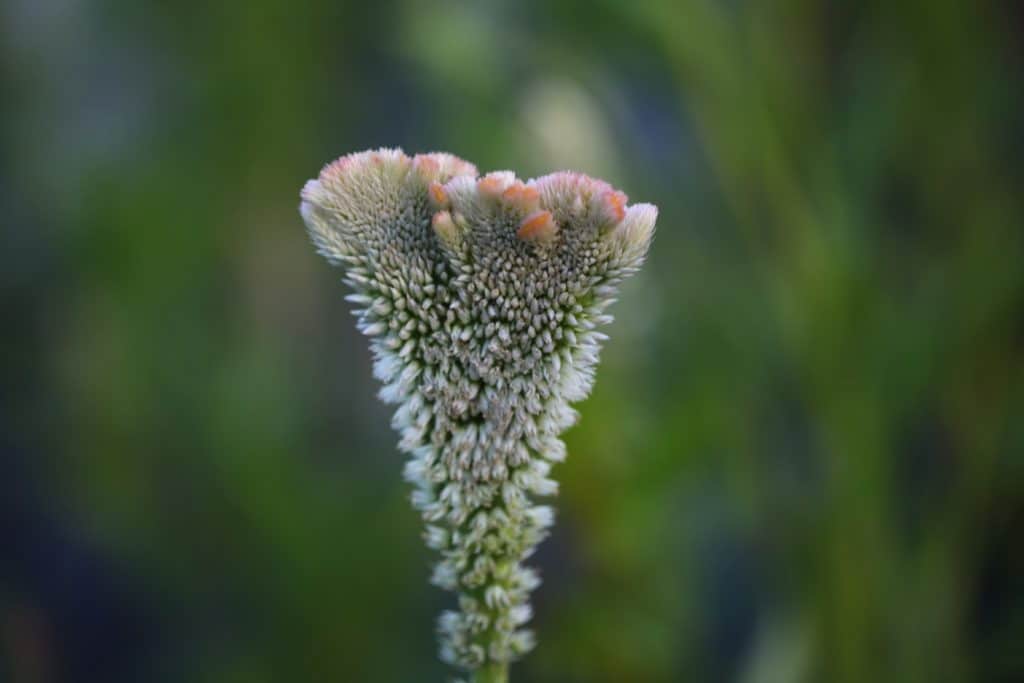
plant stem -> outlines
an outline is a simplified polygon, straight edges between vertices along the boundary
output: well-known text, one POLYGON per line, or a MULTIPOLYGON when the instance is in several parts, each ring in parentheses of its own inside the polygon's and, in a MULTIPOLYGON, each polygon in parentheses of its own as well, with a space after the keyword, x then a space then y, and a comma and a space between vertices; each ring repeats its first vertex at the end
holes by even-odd
POLYGON ((474 674, 473 683, 508 683, 508 663, 490 663, 479 669, 474 674))

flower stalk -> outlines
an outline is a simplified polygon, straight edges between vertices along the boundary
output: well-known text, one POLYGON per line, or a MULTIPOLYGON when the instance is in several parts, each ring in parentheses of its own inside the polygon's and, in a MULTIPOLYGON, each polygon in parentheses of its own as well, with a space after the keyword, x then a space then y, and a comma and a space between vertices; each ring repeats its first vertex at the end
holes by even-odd
POLYGON ((492 662, 479 669, 475 674, 473 679, 474 683, 508 683, 508 663, 504 662, 492 662))
POLYGON ((578 418, 570 405, 590 393, 603 334, 595 328, 612 320, 604 311, 614 300, 618 284, 641 265, 653 234, 657 210, 646 204, 627 206, 627 197, 604 182, 566 171, 523 182, 507 171, 478 176, 474 165, 444 153, 407 156, 399 150, 378 150, 345 156, 328 166, 303 188, 301 212, 315 246, 329 261, 343 267, 361 332, 369 337, 382 401, 398 406, 391 424, 400 434, 399 448, 410 456, 403 473, 414 489, 410 500, 425 522, 424 541, 441 556, 430 580, 457 595, 457 608, 443 613, 438 622, 441 659, 469 672, 476 683, 508 682, 508 664, 533 648, 529 595, 541 580, 525 563, 555 520, 553 508, 535 501, 558 492, 549 471, 567 454, 559 435, 578 418))

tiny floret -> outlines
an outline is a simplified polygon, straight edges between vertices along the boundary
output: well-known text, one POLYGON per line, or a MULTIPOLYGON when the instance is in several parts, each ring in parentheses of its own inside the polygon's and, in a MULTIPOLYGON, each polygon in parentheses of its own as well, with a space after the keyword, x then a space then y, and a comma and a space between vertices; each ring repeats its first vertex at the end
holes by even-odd
POLYGON ((642 265, 653 236, 657 210, 650 204, 627 205, 627 196, 604 182, 579 173, 559 172, 523 182, 506 170, 479 176, 474 165, 444 152, 409 156, 394 148, 346 155, 326 167, 302 189, 300 211, 315 247, 329 262, 342 266, 357 309, 359 331, 369 337, 382 400, 397 407, 392 424, 399 434, 399 448, 410 456, 403 475, 413 486, 411 501, 426 523, 425 542, 441 556, 430 579, 434 584, 457 594, 457 609, 446 611, 437 622, 442 660, 470 671, 490 663, 508 663, 531 649, 535 638, 523 627, 530 617, 529 594, 540 582, 537 573, 523 565, 555 521, 553 508, 533 502, 558 492, 551 465, 565 459, 566 448, 558 436, 578 418, 570 404, 585 397, 592 386, 603 334, 596 328, 611 321, 605 310, 615 298, 618 284, 642 265))
POLYGON ((503 199, 511 206, 525 214, 531 213, 537 210, 539 206, 540 196, 538 190, 534 187, 517 181, 506 189, 503 193, 503 199))
POLYGON ((448 196, 442 184, 432 180, 429 185, 429 193, 431 198, 438 207, 448 207, 448 196))
POLYGON ((625 209, 627 198, 625 194, 619 191, 606 191, 602 196, 605 214, 609 223, 616 224, 622 221, 625 216, 625 209))
POLYGON ((557 226, 554 221, 550 211, 543 210, 534 212, 525 218, 520 225, 516 233, 519 238, 525 241, 548 243, 552 241, 557 230, 557 226))
POLYGON ((457 228, 452 218, 451 214, 447 211, 439 211, 433 215, 431 221, 434 229, 439 239, 447 245, 454 247, 457 241, 458 235, 457 228))
POLYGON ((514 182, 515 178, 513 173, 506 171, 490 172, 477 182, 477 188, 480 195, 491 198, 497 198, 514 182))

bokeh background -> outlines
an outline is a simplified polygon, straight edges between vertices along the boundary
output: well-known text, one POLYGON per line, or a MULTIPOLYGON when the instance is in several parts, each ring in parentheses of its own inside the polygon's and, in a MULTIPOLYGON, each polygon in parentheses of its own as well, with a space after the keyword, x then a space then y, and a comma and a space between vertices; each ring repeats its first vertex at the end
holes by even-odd
POLYGON ((535 558, 545 581, 535 598, 540 647, 512 672, 516 683, 1024 681, 1024 12, 1017 2, 593 1, 237 0, 165 3, 148 0, 5 0, 0 8, 2 405, 0 423, 0 680, 18 682, 442 681, 450 672, 435 658, 434 619, 449 597, 428 585, 430 558, 400 475, 402 462, 338 277, 309 246, 297 212, 299 187, 326 162, 351 150, 399 145, 409 152, 449 149, 487 170, 511 168, 526 177, 568 167, 600 176, 662 211, 648 267, 623 290, 596 386, 568 440, 556 531, 535 558))

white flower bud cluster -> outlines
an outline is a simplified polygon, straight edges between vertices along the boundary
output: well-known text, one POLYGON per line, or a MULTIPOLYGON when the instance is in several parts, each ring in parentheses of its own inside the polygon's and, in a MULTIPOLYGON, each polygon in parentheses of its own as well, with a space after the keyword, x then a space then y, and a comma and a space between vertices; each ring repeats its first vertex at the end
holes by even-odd
POLYGON ((523 566, 553 522, 553 509, 532 501, 558 492, 549 470, 567 454, 558 435, 577 419, 570 405, 590 392, 603 335, 594 328, 611 320, 603 311, 613 302, 618 283, 640 266, 650 244, 657 212, 650 204, 627 206, 625 196, 604 182, 564 171, 523 183, 508 171, 478 177, 474 165, 442 152, 408 157, 399 150, 380 150, 348 155, 329 165, 303 189, 301 211, 315 246, 330 262, 343 266, 357 311, 359 329, 370 338, 383 401, 398 405, 392 424, 401 435, 400 448, 411 456, 404 473, 415 489, 411 500, 426 522, 425 540, 441 557, 431 578, 435 584, 458 594, 458 610, 443 613, 439 622, 442 659, 470 670, 491 662, 508 662, 532 648, 532 633, 521 628, 532 616, 527 595, 540 583, 536 572, 523 566))

